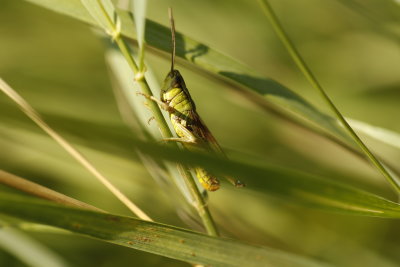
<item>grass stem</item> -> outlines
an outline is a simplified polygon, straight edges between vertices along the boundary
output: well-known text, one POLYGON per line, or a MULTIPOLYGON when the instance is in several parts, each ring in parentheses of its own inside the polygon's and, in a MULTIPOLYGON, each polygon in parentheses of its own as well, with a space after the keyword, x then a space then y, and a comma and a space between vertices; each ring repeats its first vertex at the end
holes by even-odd
POLYGON ((294 61, 303 74, 315 89, 319 92, 326 103, 349 134, 369 159, 373 164, 382 174, 397 193, 400 193, 400 182, 396 180, 368 148, 351 127, 329 97, 305 62, 284 30, 268 1, 269 0, 259 0, 261 5, 275 32, 276 33, 294 61))
MULTIPOLYGON (((199 215, 205 227, 208 234, 213 236, 217 236, 218 232, 215 223, 207 206, 206 202, 198 188, 194 179, 190 172, 186 170, 185 166, 180 165, 178 166, 182 171, 184 179, 196 201, 196 208, 199 215)), ((145 94, 149 96, 153 95, 147 82, 144 76, 140 71, 134 59, 133 58, 125 41, 121 36, 116 36, 115 41, 119 48, 121 52, 127 61, 130 67, 134 74, 143 94, 145 94)), ((173 136, 165 120, 157 103, 151 100, 146 100, 147 105, 151 111, 159 127, 161 134, 163 138, 170 138, 173 136)))

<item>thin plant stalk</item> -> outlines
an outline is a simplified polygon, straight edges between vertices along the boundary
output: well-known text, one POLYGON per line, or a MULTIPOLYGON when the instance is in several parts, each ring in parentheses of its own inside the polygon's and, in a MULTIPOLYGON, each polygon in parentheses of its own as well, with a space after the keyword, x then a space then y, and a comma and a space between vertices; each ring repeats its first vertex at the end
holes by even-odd
POLYGON ((129 6, 133 7, 133 10, 131 10, 134 15, 135 24, 137 33, 137 37, 139 49, 138 56, 138 63, 140 73, 145 71, 144 67, 145 67, 144 63, 145 45, 144 37, 145 33, 145 24, 146 22, 145 15, 146 17, 147 0, 131 0, 131 5, 129 6))
POLYGON ((261 5, 275 32, 276 33, 294 61, 303 74, 311 84, 321 95, 323 99, 349 134, 373 164, 382 174, 397 193, 400 193, 400 182, 395 179, 364 143, 348 123, 324 90, 293 44, 284 30, 268 1, 266 0, 259 0, 261 5))
POLYGON ((206 202, 199 190, 194 179, 189 170, 182 165, 178 165, 179 170, 183 177, 192 177, 192 179, 185 179, 185 182, 195 199, 196 203, 196 208, 200 216, 201 217, 205 227, 208 234, 212 236, 218 236, 219 234, 215 223, 212 218, 211 214, 209 210, 206 202))
POLYGON ((69 206, 88 209, 101 212, 106 212, 86 203, 80 201, 72 198, 53 190, 43 186, 10 173, 0 169, 0 183, 19 190, 34 196, 54 202, 69 206))
MULTIPOLYGON (((115 23, 110 17, 101 2, 98 3, 107 22, 107 32, 112 38, 118 46, 120 50, 134 74, 135 80, 139 85, 144 95, 153 96, 150 88, 144 76, 144 72, 139 69, 126 43, 120 33, 120 22, 118 18, 115 23)), ((184 172, 183 176, 187 185, 191 187, 190 189, 195 196, 197 206, 196 207, 199 215, 209 235, 217 235, 217 231, 215 223, 201 194, 196 184, 192 175, 188 172, 184 172)), ((163 138, 171 138, 173 136, 167 124, 157 103, 147 98, 146 103, 153 115, 157 123, 163 138)), ((143 70, 145 70, 145 66, 143 64, 143 70)))
MULTIPOLYGON (((185 181, 193 195, 196 201, 196 208, 201 219, 205 227, 208 234, 213 236, 217 236, 218 232, 215 223, 207 206, 206 202, 200 192, 191 173, 184 168, 182 165, 177 166, 182 170, 182 176, 184 177, 185 181)), ((120 49, 123 55, 127 61, 135 76, 135 80, 139 85, 143 93, 149 96, 152 96, 152 93, 145 78, 144 77, 144 73, 141 73, 132 56, 125 41, 118 35, 114 40, 120 49)), ((165 120, 157 103, 151 100, 147 100, 147 104, 153 115, 158 125, 163 138, 169 138, 173 137, 171 132, 166 121, 165 120)))

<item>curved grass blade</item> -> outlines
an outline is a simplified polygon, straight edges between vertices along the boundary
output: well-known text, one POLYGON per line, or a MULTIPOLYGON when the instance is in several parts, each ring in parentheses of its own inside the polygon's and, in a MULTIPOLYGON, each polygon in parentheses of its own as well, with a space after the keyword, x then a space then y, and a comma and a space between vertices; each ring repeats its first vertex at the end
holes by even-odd
POLYGON ((80 0, 86 8, 90 14, 96 21, 106 32, 112 36, 117 36, 120 32, 120 21, 113 4, 110 0, 80 0))
POLYGON ((27 266, 36 267, 48 266, 49 267, 65 267, 70 266, 65 260, 49 248, 40 243, 19 230, 3 226, 1 220, 0 223, 1 227, 0 232, 0 248, 3 250, 8 252, 13 255, 27 266))
POLYGON ((312 175, 291 170, 275 166, 259 166, 251 165, 236 161, 231 161, 219 158, 212 155, 182 151, 157 145, 137 142, 135 145, 144 153, 156 158, 180 162, 190 165, 198 165, 203 166, 217 174, 221 174, 237 176, 248 183, 248 188, 260 192, 267 192, 300 205, 316 208, 326 211, 355 215, 389 218, 400 218, 400 204, 391 201, 376 195, 349 186, 312 175))
POLYGON ((136 27, 137 37, 139 48, 139 61, 138 59, 139 65, 139 72, 143 72, 144 70, 144 59, 145 37, 145 30, 146 16, 146 12, 147 0, 131 0, 132 4, 130 6, 134 8, 130 10, 134 14, 134 18, 136 27))
MULTIPOLYGON (((115 135, 107 135, 107 133, 97 136, 99 143, 109 143, 118 142, 115 146, 119 148, 116 152, 123 156, 131 157, 130 151, 134 148, 138 149, 144 154, 158 160, 164 160, 183 163, 189 165, 200 165, 218 174, 234 175, 246 182, 247 186, 244 190, 252 190, 260 193, 273 195, 284 201, 289 201, 297 205, 314 208, 324 211, 344 214, 388 218, 400 218, 400 205, 381 197, 338 182, 334 182, 329 179, 288 169, 280 166, 263 164, 263 166, 259 166, 251 165, 238 161, 225 160, 208 154, 203 154, 185 151, 181 151, 163 146, 145 142, 135 139, 131 136, 115 135)), ((78 134, 73 130, 77 127, 80 128, 88 124, 87 122, 78 120, 68 122, 76 127, 72 128, 62 128, 64 132, 72 137, 78 134)), ((100 126, 92 123, 91 127, 97 129, 101 129, 105 126, 100 126)), ((53 118, 62 126, 63 118, 53 118)), ((82 145, 91 145, 83 141, 82 145)))
POLYGON ((162 224, 143 221, 136 219, 84 210, 70 208, 39 200, 15 195, 0 193, 0 213, 26 220, 57 227, 103 241, 164 256, 171 258, 194 263, 215 266, 326 266, 324 264, 295 255, 259 246, 249 245, 236 240, 214 237, 162 224))

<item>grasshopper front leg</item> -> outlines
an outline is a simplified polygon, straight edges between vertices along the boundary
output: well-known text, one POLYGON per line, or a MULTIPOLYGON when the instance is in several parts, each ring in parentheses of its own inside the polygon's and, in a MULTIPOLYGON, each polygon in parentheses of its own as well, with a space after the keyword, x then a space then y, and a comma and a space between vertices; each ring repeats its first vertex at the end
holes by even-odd
POLYGON ((141 95, 148 99, 149 100, 156 102, 160 107, 161 108, 166 111, 170 113, 173 113, 177 111, 172 107, 153 96, 148 95, 141 92, 137 92, 137 95, 141 95))
MULTIPOLYGON (((166 141, 172 141, 191 144, 197 144, 200 139, 194 135, 191 131, 181 124, 181 120, 176 117, 175 119, 171 119, 176 132, 179 137, 167 138, 161 140, 166 141)), ((171 114, 179 114, 179 111, 158 99, 153 96, 152 96, 139 92, 136 93, 142 95, 146 98, 157 103, 160 107, 161 108, 171 114)))

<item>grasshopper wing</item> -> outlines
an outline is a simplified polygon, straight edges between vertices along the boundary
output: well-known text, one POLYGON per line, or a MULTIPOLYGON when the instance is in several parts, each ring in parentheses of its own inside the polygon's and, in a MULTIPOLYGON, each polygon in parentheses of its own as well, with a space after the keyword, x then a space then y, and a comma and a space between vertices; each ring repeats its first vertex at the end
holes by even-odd
MULTIPOLYGON (((197 113, 192 111, 191 118, 193 121, 192 128, 194 133, 203 140, 206 145, 209 149, 226 158, 228 157, 226 155, 220 146, 216 139, 197 113)), ((230 176, 226 176, 223 178, 225 178, 231 183, 237 187, 243 187, 246 185, 245 184, 234 178, 230 176)))

